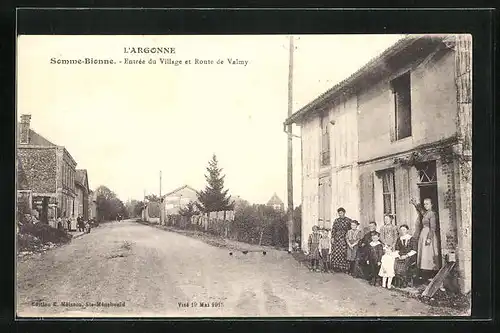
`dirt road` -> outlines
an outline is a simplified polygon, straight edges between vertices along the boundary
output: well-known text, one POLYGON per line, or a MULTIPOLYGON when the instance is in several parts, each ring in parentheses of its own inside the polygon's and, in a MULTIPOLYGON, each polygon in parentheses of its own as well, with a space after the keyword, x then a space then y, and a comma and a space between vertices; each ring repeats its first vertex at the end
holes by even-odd
POLYGON ((407 298, 395 291, 370 286, 366 283, 343 274, 312 273, 285 252, 271 251, 265 255, 257 252, 242 253, 236 251, 231 257, 227 249, 214 247, 195 239, 174 233, 163 231, 130 221, 107 223, 68 244, 39 256, 17 262, 17 307, 19 316, 65 316, 69 317, 132 316, 164 317, 279 316, 355 316, 460 315, 450 309, 434 308, 412 299, 407 298))

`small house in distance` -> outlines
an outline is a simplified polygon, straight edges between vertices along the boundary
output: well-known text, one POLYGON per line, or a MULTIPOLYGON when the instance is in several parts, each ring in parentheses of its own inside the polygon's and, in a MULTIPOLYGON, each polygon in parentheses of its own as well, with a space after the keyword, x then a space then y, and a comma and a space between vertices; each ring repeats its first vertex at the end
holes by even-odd
POLYGON ((168 193, 163 196, 163 207, 165 211, 165 215, 174 215, 178 214, 180 209, 187 206, 190 202, 195 202, 198 200, 197 195, 197 191, 193 188, 188 185, 184 185, 168 193))
POLYGON ((273 209, 281 211, 284 211, 284 204, 282 200, 278 197, 276 193, 273 194, 273 195, 267 203, 266 205, 273 208, 273 209))

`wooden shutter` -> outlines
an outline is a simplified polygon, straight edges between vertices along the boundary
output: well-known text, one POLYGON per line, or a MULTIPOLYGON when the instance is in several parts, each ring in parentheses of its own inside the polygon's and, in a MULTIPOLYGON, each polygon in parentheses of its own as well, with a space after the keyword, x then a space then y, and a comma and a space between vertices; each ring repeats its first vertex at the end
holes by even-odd
POLYGON ((391 84, 391 88, 389 94, 390 101, 389 106, 390 104, 390 109, 388 113, 389 119, 388 125, 389 124, 390 141, 393 142, 396 140, 396 132, 395 134, 396 128, 396 96, 395 91, 393 86, 391 84))
POLYGON ((397 167, 399 168, 395 168, 395 185, 396 207, 396 222, 398 225, 405 224, 411 224, 410 219, 410 215, 409 208, 410 210, 409 195, 409 178, 408 169, 397 167))
POLYGON ((360 206, 361 219, 360 223, 365 226, 371 221, 375 221, 374 204, 374 176, 373 172, 364 172, 360 174, 360 189, 361 201, 360 199, 361 208, 360 206))

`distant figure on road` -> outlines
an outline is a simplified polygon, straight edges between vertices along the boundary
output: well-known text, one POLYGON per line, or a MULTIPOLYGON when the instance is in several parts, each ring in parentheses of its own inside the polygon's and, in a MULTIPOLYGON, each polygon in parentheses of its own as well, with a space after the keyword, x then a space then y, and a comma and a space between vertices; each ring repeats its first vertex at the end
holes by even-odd
POLYGON ((63 226, 62 220, 59 216, 59 218, 57 218, 57 229, 62 230, 64 229, 63 226))
POLYGON ((91 229, 91 225, 90 225, 89 221, 85 221, 84 225, 85 227, 85 233, 90 233, 91 229))
MULTIPOLYGON (((69 217, 66 218, 67 230, 70 231, 71 231, 71 221, 69 217)), ((65 214, 67 213, 65 213, 64 216, 66 216, 65 214)))
POLYGON ((84 232, 85 230, 85 221, 84 223, 83 218, 82 216, 78 216, 77 221, 77 223, 79 231, 84 232))

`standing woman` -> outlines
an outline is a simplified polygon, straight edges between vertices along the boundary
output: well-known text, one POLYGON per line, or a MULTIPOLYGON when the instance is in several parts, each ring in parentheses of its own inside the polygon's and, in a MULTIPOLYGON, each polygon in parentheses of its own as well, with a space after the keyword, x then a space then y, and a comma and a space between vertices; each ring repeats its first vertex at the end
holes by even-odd
POLYGON ((337 210, 339 217, 333 222, 332 229, 332 269, 337 272, 343 272, 347 273, 349 270, 349 264, 347 260, 347 247, 346 235, 348 231, 351 227, 352 220, 345 216, 345 209, 341 207, 337 210))
POLYGON ((417 266, 420 271, 420 278, 431 279, 440 268, 439 251, 437 228, 437 216, 433 209, 431 199, 427 198, 424 201, 424 209, 417 203, 415 199, 411 199, 411 203, 414 205, 421 217, 419 225, 418 223, 418 241, 417 266))

